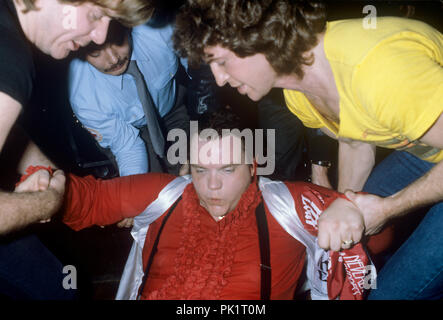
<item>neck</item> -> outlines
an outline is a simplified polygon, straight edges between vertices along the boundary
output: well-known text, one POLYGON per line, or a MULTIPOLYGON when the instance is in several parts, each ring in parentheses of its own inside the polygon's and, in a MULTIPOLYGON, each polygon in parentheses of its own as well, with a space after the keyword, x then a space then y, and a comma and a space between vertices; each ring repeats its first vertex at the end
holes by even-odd
POLYGON ((304 93, 316 95, 321 92, 324 91, 327 86, 327 82, 324 76, 324 60, 323 62, 324 53, 323 44, 324 34, 320 34, 318 38, 318 42, 316 46, 306 53, 306 56, 313 56, 313 65, 305 65, 303 69, 305 75, 301 78, 295 74, 285 75, 279 76, 276 83, 278 87, 285 89, 300 91, 304 93))
MULTIPOLYGON (((324 32, 318 36, 318 44, 307 53, 308 56, 312 54, 314 60, 312 65, 305 65, 303 69, 304 73, 303 79, 294 74, 282 76, 277 79, 277 85, 284 89, 295 90, 299 91, 312 98, 327 101, 338 101, 338 93, 331 67, 325 53, 324 46, 324 32)), ((330 111, 338 114, 338 110, 331 109, 330 111)))
POLYGON ((13 3, 15 7, 21 28, 26 37, 31 43, 35 43, 36 39, 36 35, 37 29, 34 24, 35 18, 36 10, 31 10, 25 13, 23 11, 25 8, 24 4, 20 1, 18 0, 14 0, 13 3))

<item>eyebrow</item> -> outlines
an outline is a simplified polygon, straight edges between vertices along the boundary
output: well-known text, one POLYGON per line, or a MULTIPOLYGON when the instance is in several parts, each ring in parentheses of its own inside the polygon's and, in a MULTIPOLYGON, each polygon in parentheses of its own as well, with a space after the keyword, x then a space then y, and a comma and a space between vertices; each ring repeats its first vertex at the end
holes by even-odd
MULTIPOLYGON (((225 165, 218 169, 222 169, 230 167, 237 167, 240 165, 238 164, 227 164, 229 165, 225 165)), ((191 164, 191 167, 196 168, 206 169, 206 168, 195 164, 191 164)))
POLYGON ((216 57, 212 54, 208 55, 205 54, 204 58, 203 59, 206 64, 209 64, 215 60, 219 59, 221 57, 216 57))

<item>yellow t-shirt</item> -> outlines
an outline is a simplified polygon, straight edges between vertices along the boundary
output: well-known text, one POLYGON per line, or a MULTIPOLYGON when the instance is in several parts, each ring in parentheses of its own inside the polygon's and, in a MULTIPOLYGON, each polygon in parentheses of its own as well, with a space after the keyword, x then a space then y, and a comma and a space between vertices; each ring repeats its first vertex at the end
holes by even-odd
POLYGON ((312 106, 303 93, 293 90, 284 90, 287 106, 306 126, 314 128, 326 127, 339 137, 343 137, 375 144, 384 147, 407 151, 426 161, 437 162, 443 160, 443 151, 423 144, 417 141, 434 123, 443 112, 443 35, 425 23, 409 19, 386 17, 377 19, 377 29, 364 29, 362 19, 344 20, 327 23, 324 43, 324 49, 332 70, 340 98, 340 124, 334 123, 321 116, 312 106))

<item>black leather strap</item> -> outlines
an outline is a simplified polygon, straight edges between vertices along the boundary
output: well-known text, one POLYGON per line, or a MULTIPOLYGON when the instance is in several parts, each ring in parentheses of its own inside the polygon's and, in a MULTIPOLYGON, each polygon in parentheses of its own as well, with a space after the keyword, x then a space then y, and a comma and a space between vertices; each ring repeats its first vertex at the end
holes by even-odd
POLYGON ((258 206, 255 211, 258 230, 259 243, 260 247, 260 254, 261 262, 260 266, 261 272, 261 290, 260 292, 261 300, 269 300, 271 295, 271 270, 270 253, 269 234, 267 221, 264 206, 263 200, 258 206))
POLYGON ((138 296, 139 298, 143 290, 146 283, 147 277, 149 273, 155 254, 156 254, 159 241, 162 231, 167 221, 171 214, 174 210, 179 202, 182 198, 182 196, 181 195, 171 207, 166 215, 163 220, 154 243, 149 257, 147 263, 143 277, 143 279, 139 289, 138 296))

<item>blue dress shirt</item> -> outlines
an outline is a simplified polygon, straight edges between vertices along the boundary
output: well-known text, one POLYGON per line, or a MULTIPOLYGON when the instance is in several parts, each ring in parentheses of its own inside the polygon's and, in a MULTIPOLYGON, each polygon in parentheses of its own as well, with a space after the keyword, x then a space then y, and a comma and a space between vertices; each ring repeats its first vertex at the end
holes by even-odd
MULTIPOLYGON (((72 109, 85 128, 93 134, 100 145, 105 148, 109 147, 115 156, 121 176, 143 173, 148 172, 148 156, 144 143, 139 134, 139 128, 146 125, 146 121, 142 105, 138 97, 135 81, 131 75, 127 74, 116 76, 104 74, 87 62, 76 58, 71 62, 69 72, 69 96, 72 109)), ((133 48, 131 60, 136 60, 139 68, 144 77, 156 108, 161 117, 165 116, 172 108, 175 101, 176 91, 176 84, 175 75, 177 71, 179 61, 172 48, 171 36, 173 31, 172 26, 168 26, 161 28, 153 28, 147 25, 141 25, 132 29, 132 44, 133 48)))

